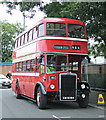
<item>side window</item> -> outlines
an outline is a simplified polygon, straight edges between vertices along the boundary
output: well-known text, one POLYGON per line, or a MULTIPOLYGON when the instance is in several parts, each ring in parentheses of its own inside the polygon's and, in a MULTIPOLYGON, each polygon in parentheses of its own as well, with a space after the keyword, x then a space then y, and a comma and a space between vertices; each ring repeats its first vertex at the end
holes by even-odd
POLYGON ((39 25, 39 31, 38 35, 39 37, 44 35, 44 24, 40 24, 42 25, 39 25))
POLYGON ((18 38, 18 48, 20 45, 20 38, 18 38))
POLYGON ((39 57, 37 57, 36 60, 36 72, 39 73, 39 57))
POLYGON ((44 58, 43 56, 42 61, 40 65, 40 74, 44 74, 45 73, 44 62, 44 58))
POLYGON ((36 26, 33 30, 33 39, 36 39, 37 37, 37 30, 36 26))
POLYGON ((22 35, 21 38, 21 45, 25 44, 24 43, 24 35, 22 35))
POLYGON ((31 41, 32 39, 32 30, 28 32, 28 41, 31 41))
POLYGON ((17 71, 21 72, 21 61, 19 64, 19 70, 17 71))
POLYGON ((29 72, 30 70, 30 61, 27 61, 27 65, 26 63, 27 67, 26 65, 26 71, 29 72))
POLYGON ((19 46, 18 43, 18 38, 17 41, 17 48, 19 46))
POLYGON ((19 39, 20 39, 20 47, 22 44, 21 43, 22 39, 22 35, 19 39))
POLYGON ((31 71, 34 71, 35 64, 35 60, 31 60, 31 71))
POLYGON ((58 36, 66 36, 66 27, 65 23, 47 23, 46 26, 46 33, 47 35, 58 36))
POLYGON ((26 61, 22 62, 22 72, 25 72, 25 62, 26 61))
POLYGON ((25 43, 27 43, 27 32, 25 35, 25 43))
POLYGON ((18 63, 16 63, 16 72, 18 72, 18 63))

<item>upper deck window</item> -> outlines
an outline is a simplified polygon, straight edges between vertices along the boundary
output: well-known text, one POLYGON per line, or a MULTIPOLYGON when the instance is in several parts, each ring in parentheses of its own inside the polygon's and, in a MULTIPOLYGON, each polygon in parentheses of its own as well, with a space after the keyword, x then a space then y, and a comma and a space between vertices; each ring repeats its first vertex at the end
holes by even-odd
POLYGON ((32 39, 32 30, 28 32, 29 40, 30 42, 32 39))
POLYGON ((38 35, 39 37, 44 35, 44 24, 40 24, 42 25, 39 25, 39 31, 38 35))
POLYGON ((21 45, 25 44, 24 43, 24 35, 22 35, 21 40, 21 45))
POLYGON ((36 26, 33 30, 33 39, 36 39, 37 37, 37 28, 36 26))
POLYGON ((68 36, 71 37, 81 38, 85 38, 84 26, 80 25, 70 24, 68 24, 68 36))
POLYGON ((27 32, 25 35, 25 43, 27 43, 27 32))
POLYGON ((47 23, 46 26, 46 33, 47 35, 58 36, 66 36, 66 27, 65 23, 47 23))

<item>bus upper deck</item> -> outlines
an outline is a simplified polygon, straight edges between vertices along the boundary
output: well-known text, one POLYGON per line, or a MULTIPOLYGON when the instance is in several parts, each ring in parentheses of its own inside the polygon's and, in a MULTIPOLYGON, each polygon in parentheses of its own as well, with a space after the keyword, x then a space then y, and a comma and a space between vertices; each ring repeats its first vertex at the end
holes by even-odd
POLYGON ((36 25, 36 26, 31 29, 27 31, 26 31, 18 36, 15 41, 14 48, 14 54, 13 52, 15 58, 20 57, 24 55, 32 54, 37 52, 56 52, 60 53, 63 52, 72 54, 74 53, 78 54, 87 55, 88 52, 87 47, 87 41, 86 28, 84 23, 80 21, 71 19, 63 18, 46 18, 42 20, 36 25), (21 51, 25 51, 24 53, 21 51), (32 48, 34 49, 29 49, 32 48))

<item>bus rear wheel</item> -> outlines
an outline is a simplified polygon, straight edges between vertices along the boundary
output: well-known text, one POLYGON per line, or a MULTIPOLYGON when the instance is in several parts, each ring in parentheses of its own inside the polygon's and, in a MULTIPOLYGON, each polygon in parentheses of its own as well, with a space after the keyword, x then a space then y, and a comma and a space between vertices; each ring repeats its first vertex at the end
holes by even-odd
POLYGON ((37 105, 39 109, 45 109, 47 104, 47 96, 42 93, 41 87, 38 87, 37 92, 37 105))

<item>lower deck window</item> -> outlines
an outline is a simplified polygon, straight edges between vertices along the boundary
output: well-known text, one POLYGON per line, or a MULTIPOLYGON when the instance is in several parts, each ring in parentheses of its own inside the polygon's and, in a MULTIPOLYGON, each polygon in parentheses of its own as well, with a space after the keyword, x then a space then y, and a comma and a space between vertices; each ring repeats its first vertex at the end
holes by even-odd
POLYGON ((35 61, 36 60, 31 60, 31 71, 34 71, 35 61))
POLYGON ((30 70, 30 61, 27 61, 27 65, 26 70, 28 73, 30 70))
POLYGON ((25 72, 25 62, 26 61, 22 62, 22 72, 25 72))
POLYGON ((18 63, 16 63, 16 72, 18 72, 18 63))

